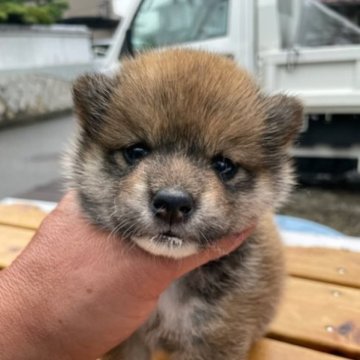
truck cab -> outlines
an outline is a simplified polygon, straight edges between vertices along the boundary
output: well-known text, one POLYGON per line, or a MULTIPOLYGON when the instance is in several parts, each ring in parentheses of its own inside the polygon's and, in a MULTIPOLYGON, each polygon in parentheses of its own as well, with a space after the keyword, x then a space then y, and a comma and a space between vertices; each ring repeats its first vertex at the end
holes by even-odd
POLYGON ((351 178, 360 176, 360 79, 360 29, 356 25, 325 6, 320 1, 310 0, 168 0, 139 0, 127 1, 121 0, 114 6, 122 20, 116 32, 107 55, 102 60, 102 67, 112 67, 117 64, 121 56, 138 53, 149 49, 179 46, 203 49, 231 58, 254 74, 263 89, 269 93, 286 92, 301 98, 305 106, 306 115, 304 129, 299 144, 293 151, 301 171, 307 173, 309 179, 318 176, 323 179, 338 177, 351 178))

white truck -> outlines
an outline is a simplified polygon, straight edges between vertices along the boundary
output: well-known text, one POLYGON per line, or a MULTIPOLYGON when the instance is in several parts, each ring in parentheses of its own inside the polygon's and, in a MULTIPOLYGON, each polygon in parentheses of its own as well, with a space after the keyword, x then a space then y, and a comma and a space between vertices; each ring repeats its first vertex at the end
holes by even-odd
POLYGON ((100 68, 112 67, 117 64, 122 55, 133 55, 140 51, 152 48, 182 46, 204 49, 232 58, 255 75, 264 89, 269 92, 286 92, 299 96, 305 104, 306 116, 304 130, 298 145, 293 151, 304 179, 309 175, 309 180, 318 177, 324 179, 360 178, 360 28, 316 0, 129 0, 119 0, 113 4, 121 20, 106 56, 101 58, 100 68))

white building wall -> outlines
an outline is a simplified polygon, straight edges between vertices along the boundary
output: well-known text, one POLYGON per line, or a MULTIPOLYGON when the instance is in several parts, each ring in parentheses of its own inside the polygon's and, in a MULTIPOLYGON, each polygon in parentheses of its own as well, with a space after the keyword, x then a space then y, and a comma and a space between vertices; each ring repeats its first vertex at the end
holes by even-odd
POLYGON ((33 26, 29 27, 17 26, 0 26, 0 71, 23 69, 34 69, 43 67, 62 66, 84 64, 88 64, 93 61, 91 49, 90 33, 83 26, 33 26))

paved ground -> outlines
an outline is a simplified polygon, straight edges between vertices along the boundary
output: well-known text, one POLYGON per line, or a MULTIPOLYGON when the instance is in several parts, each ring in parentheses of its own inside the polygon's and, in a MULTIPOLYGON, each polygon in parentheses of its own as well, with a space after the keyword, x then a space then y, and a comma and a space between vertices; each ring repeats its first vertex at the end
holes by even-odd
POLYGON ((301 217, 327 225, 335 229, 348 235, 360 237, 360 186, 357 188, 348 189, 340 188, 331 188, 311 187, 299 188, 294 192, 287 205, 280 212, 284 214, 301 217))
POLYGON ((61 176, 61 170, 60 159, 63 151, 73 132, 74 125, 74 121, 71 116, 67 116, 41 122, 0 130, 0 198, 21 194, 35 187, 43 185, 56 180, 61 176))
MULTIPOLYGON (((74 124, 72 117, 68 116, 25 126, 0 130, 0 199, 7 196, 14 196, 42 200, 57 201, 61 196, 62 190, 60 158, 63 151, 73 132, 74 124)), ((341 187, 330 189, 316 187, 298 188, 294 193, 289 203, 281 212, 285 214, 298 216, 323 223, 347 234, 360 237, 360 185, 358 189, 347 190, 341 187)))

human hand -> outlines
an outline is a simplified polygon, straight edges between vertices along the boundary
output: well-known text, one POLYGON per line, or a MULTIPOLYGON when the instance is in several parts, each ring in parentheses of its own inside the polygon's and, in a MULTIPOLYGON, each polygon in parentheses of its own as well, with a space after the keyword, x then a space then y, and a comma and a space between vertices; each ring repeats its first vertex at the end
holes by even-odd
POLYGON ((210 248, 198 254, 179 260, 155 257, 136 247, 131 248, 118 238, 89 224, 83 216, 77 204, 76 196, 73 192, 66 195, 55 210, 46 218, 29 245, 14 263, 7 269, 0 273, 0 315, 2 319, 0 326, 0 345, 5 359, 95 359, 122 342, 144 323, 156 306, 160 294, 169 286, 171 282, 197 267, 211 260, 225 255, 239 246, 251 231, 251 228, 240 235, 227 238, 218 242, 216 247, 210 248))

